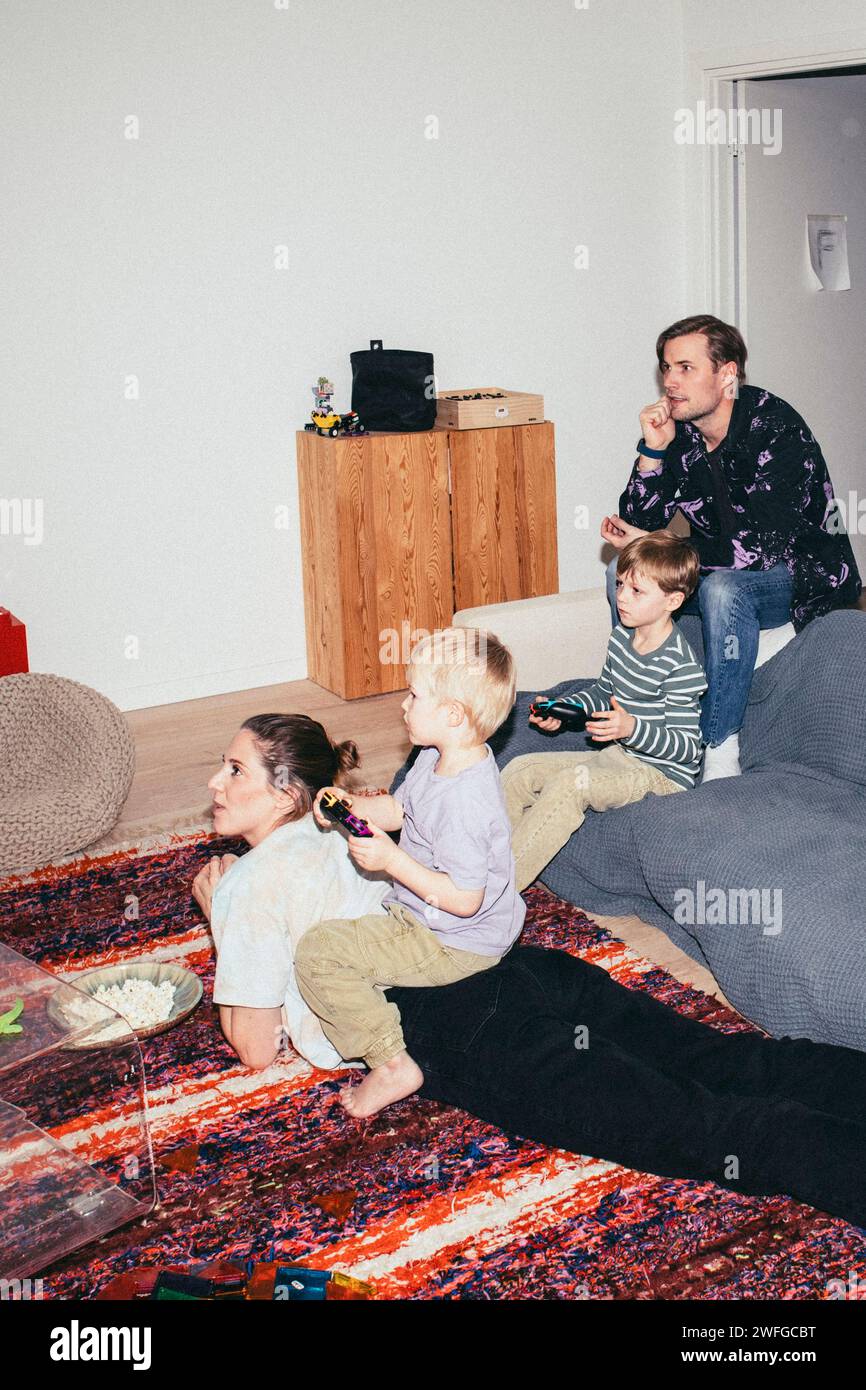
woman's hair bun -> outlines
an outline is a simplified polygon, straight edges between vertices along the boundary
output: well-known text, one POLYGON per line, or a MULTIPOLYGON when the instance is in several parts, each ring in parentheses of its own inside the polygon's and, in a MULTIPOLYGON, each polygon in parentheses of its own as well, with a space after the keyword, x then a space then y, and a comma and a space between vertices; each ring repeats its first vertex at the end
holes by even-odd
POLYGON ((355 741, 346 740, 333 746, 338 760, 338 770, 339 774, 345 774, 358 767, 360 763, 360 757, 355 741))

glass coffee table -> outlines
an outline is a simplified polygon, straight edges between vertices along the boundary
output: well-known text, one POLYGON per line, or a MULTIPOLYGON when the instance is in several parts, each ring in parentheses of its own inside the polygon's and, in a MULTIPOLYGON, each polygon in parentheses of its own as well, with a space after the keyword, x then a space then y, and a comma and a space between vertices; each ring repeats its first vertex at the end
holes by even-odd
POLYGON ((40 1274, 60 1257, 126 1223, 146 1215, 156 1202, 155 1174, 148 1126, 144 1069, 138 1039, 128 1024, 116 1027, 120 1016, 7 946, 0 944, 0 1015, 6 1015, 22 1000, 23 1007, 8 1031, 0 1033, 0 1280, 20 1279, 40 1274), (111 1033, 110 1043, 99 1035, 111 1033))

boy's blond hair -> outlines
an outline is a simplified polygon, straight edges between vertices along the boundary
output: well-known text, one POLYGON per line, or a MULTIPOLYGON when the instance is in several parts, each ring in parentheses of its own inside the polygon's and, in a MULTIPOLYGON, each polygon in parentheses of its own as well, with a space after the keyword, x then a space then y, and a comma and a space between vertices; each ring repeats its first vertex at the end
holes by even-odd
POLYGON ((409 670, 428 693, 441 703, 453 698, 463 705, 470 724, 479 742, 485 742, 506 719, 515 702, 516 676, 513 658, 509 650, 493 633, 477 628, 449 627, 429 634, 416 643, 410 654, 409 670))

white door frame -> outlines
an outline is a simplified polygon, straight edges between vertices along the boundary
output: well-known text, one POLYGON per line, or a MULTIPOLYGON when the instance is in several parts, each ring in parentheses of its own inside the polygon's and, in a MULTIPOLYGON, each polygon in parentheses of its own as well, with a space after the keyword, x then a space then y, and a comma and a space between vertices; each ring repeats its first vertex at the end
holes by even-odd
MULTIPOLYGON (((747 339, 747 290, 744 265, 735 266, 736 247, 744 243, 746 183, 743 163, 736 167, 731 146, 716 145, 706 146, 702 174, 704 298, 711 311, 724 320, 736 324, 747 339)), ((834 69, 866 64, 866 25, 856 29, 828 35, 828 48, 817 48, 814 41, 772 40, 725 52, 701 52, 689 54, 690 90, 706 104, 706 110, 718 107, 727 112, 733 104, 734 83, 749 78, 786 76, 818 69, 834 69)))

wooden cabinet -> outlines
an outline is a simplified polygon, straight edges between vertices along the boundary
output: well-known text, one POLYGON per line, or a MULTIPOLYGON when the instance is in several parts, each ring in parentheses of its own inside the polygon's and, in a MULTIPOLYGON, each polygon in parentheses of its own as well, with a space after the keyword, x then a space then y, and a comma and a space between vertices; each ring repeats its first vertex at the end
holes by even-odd
POLYGON ((449 624, 457 609, 558 592, 558 577, 553 424, 543 424, 460 431, 441 429, 409 434, 379 433, 330 439, 304 430, 296 434, 307 650, 310 679, 348 700, 405 688, 405 664, 414 639, 449 624))

